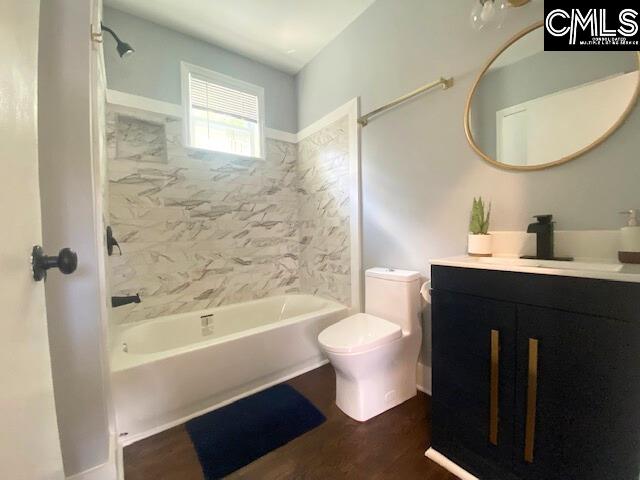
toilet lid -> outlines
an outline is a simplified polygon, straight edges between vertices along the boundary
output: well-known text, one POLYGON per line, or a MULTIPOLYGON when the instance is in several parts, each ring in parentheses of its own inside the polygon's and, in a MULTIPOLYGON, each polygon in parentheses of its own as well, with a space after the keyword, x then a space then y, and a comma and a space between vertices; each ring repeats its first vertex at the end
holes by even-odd
POLYGON ((339 353, 355 353, 365 351, 382 344, 390 342, 401 337, 402 333, 400 326, 378 317, 364 313, 359 313, 330 326, 320 333, 318 340, 323 347, 330 352, 339 353))

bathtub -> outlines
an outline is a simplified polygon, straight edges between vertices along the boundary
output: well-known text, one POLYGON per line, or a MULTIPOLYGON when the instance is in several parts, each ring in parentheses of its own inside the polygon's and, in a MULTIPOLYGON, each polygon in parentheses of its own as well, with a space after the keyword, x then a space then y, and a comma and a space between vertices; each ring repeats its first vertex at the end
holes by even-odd
POLYGON ((284 295, 197 312, 174 315, 117 327, 113 330, 111 359, 113 396, 118 430, 123 444, 131 443, 274 384, 310 370, 326 363, 317 341, 318 334, 326 327, 347 316, 349 308, 335 302, 311 295, 284 295))

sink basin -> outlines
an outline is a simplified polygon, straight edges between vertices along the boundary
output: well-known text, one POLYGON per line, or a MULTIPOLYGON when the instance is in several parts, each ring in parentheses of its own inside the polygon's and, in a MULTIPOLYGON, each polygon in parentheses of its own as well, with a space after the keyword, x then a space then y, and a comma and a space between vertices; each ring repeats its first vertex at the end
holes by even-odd
POLYGON ((612 272, 622 272, 624 265, 615 263, 593 262, 569 261, 539 260, 502 257, 478 257, 477 260, 480 263, 495 265, 532 267, 570 270, 589 271, 612 272))
POLYGON ((468 268, 498 270, 547 275, 553 275, 601 279, 615 281, 640 282, 640 265, 629 265, 621 264, 615 261, 602 261, 587 259, 575 261, 542 260, 530 259, 523 259, 516 257, 478 257, 462 256, 449 258, 433 260, 432 265, 450 266, 468 268))

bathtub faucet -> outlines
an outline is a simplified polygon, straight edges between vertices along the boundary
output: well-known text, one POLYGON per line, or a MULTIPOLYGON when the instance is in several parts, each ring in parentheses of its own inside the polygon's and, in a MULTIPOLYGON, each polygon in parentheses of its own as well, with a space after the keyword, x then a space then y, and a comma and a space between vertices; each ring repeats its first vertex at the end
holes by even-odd
POLYGON ((141 303, 141 300, 139 294, 132 296, 113 296, 111 299, 112 307, 115 308, 129 304, 134 303, 141 303))

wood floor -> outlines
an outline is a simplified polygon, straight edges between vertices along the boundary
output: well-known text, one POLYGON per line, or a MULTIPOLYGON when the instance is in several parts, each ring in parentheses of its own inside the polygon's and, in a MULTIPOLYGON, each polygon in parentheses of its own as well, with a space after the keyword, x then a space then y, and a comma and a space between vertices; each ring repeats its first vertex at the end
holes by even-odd
MULTIPOLYGON (((328 419, 324 424, 230 475, 231 479, 267 480, 276 479, 357 479, 378 480, 387 479, 456 480, 456 477, 425 457, 424 453, 430 442, 429 433, 430 398, 421 393, 409 401, 365 423, 360 423, 347 417, 335 405, 335 379, 332 367, 328 365, 288 381, 287 382, 316 405, 328 419)), ((181 425, 124 448, 125 480, 203 480, 200 465, 185 427, 181 425)))

